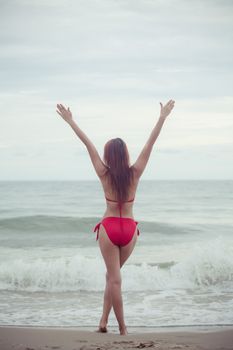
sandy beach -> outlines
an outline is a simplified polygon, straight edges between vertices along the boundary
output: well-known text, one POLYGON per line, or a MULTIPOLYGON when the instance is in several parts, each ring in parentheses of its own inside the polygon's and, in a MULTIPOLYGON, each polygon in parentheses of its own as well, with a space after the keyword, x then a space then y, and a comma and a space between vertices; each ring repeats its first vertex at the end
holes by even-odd
POLYGON ((104 334, 97 333, 95 329, 68 328, 25 327, 7 326, 0 326, 0 350, 7 350, 19 349, 28 350, 56 349, 73 350, 80 349, 84 350, 93 349, 97 350, 118 349, 136 349, 145 348, 166 350, 171 349, 205 349, 214 350, 233 349, 233 327, 214 327, 202 329, 183 329, 171 330, 167 328, 162 330, 155 330, 145 331, 141 329, 137 330, 128 328, 129 334, 126 336, 121 336, 117 334, 117 330, 110 328, 108 333, 104 334))

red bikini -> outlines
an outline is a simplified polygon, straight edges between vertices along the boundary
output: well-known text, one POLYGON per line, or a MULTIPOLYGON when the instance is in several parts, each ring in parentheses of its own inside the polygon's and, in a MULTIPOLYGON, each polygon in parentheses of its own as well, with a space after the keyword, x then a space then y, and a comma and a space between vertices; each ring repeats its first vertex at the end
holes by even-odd
MULTIPOLYGON (((120 202, 113 200, 109 199, 105 197, 107 201, 116 202, 118 203, 120 212, 120 217, 113 217, 111 216, 103 218, 101 222, 98 223, 95 227, 93 231, 96 232, 97 230, 96 240, 98 240, 99 233, 99 229, 101 224, 103 225, 108 236, 112 243, 120 247, 120 246, 124 246, 128 244, 132 239, 136 228, 138 223, 138 222, 131 218, 126 218, 121 216, 121 209, 122 205, 120 202)), ((132 200, 126 201, 124 202, 134 202, 134 197, 132 200)), ((139 235, 140 234, 139 229, 137 229, 137 234, 139 235)))

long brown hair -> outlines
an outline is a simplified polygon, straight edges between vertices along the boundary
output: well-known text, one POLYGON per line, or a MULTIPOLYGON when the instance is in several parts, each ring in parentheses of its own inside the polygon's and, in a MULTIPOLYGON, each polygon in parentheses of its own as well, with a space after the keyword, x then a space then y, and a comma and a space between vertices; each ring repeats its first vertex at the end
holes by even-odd
POLYGON ((105 144, 104 149, 104 161, 107 166, 107 171, 105 175, 109 181, 116 195, 118 201, 122 202, 128 199, 129 188, 133 178, 133 170, 131 166, 130 168, 129 161, 129 155, 127 147, 124 141, 120 138, 115 138, 110 140, 105 144))

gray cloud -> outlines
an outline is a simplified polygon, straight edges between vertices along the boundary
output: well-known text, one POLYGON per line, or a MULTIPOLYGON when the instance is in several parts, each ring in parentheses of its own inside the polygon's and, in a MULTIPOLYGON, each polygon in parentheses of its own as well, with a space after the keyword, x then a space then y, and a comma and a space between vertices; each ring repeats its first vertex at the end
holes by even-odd
MULTIPOLYGON (((190 152, 190 172, 186 171, 186 176, 191 176, 191 170, 201 168, 199 161, 205 155, 204 163, 211 164, 211 170, 202 176, 213 176, 215 163, 211 161, 214 151, 217 158, 232 165, 232 157, 230 153, 233 124, 232 120, 233 104, 232 70, 233 44, 233 1, 137 0, 133 1, 121 0, 42 0, 38 1, 22 0, 2 0, 0 6, 0 87, 1 125, 0 160, 6 165, 2 177, 14 176, 17 156, 22 160, 25 154, 25 167, 29 167, 34 157, 45 169, 53 156, 54 169, 59 167, 60 157, 56 156, 59 152, 69 152, 77 141, 74 134, 56 117, 55 108, 57 101, 70 105, 78 121, 101 150, 105 141, 116 134, 126 139, 135 158, 146 140, 159 112, 158 102, 173 98, 177 101, 173 116, 164 128, 158 142, 158 156, 181 158, 190 152)), ((74 156, 82 157, 84 169, 79 175, 86 177, 91 165, 85 157, 85 149, 81 144, 78 149, 72 151, 65 161, 66 167, 73 166, 74 156)), ((183 175, 184 165, 180 164, 173 176, 183 175)), ((230 168, 225 166, 225 176, 231 176, 230 168)), ((156 174, 151 170, 147 174, 152 177, 156 174)), ((35 177, 37 173, 32 171, 28 176, 35 177)), ((64 168, 60 176, 67 176, 64 168)), ((57 177, 57 170, 49 176, 57 177)), ((215 171, 220 176, 224 176, 224 172, 215 171)))

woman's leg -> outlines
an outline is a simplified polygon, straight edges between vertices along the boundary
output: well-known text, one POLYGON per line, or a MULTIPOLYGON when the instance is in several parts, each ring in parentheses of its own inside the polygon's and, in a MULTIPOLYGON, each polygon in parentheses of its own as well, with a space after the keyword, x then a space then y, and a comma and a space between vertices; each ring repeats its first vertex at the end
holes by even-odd
POLYGON ((101 224, 99 232, 99 243, 100 249, 106 265, 108 275, 107 288, 111 296, 114 312, 118 322, 121 334, 125 334, 126 327, 124 322, 123 305, 122 297, 121 292, 121 285, 120 262, 120 254, 119 247, 113 244, 110 240, 105 231, 104 227, 101 224))
MULTIPOLYGON (((106 272, 106 285, 104 294, 103 313, 100 322, 99 326, 103 328, 107 326, 108 320, 109 315, 112 307, 112 303, 111 294, 109 293, 108 282, 107 284, 108 279, 108 275, 106 272)), ((134 234, 134 236, 131 242, 125 246, 120 248, 120 268, 122 267, 131 254, 133 250, 136 243, 137 237, 137 229, 134 234)))
POLYGON ((104 295, 103 310, 102 316, 99 325, 99 327, 103 329, 104 332, 105 330, 108 322, 108 318, 112 307, 112 300, 111 295, 109 289, 108 278, 108 274, 106 271, 106 283, 104 295))
MULTIPOLYGON (((114 250, 119 249, 119 264, 120 268, 121 268, 132 252, 136 243, 137 237, 137 228, 135 231, 134 235, 132 239, 126 246, 118 248, 118 247, 113 244, 107 235, 103 226, 101 231, 101 226, 100 228, 99 243, 102 255, 103 255, 105 262, 106 262, 106 257, 105 259, 106 254, 109 250, 109 246, 113 248, 114 250)), ((111 289, 111 279, 107 271, 106 275, 106 285, 105 289, 104 298, 103 313, 100 322, 100 327, 106 327, 108 321, 108 317, 112 307, 113 303, 111 289)), ((122 316, 123 314, 123 303, 122 305, 122 316)), ((110 257, 111 260, 111 253, 108 254, 110 257)), ((107 264, 106 263, 107 270, 108 270, 107 264)), ((121 293, 121 288, 120 290, 120 295, 121 293)), ((123 329, 123 333, 125 334, 124 331, 123 329)), ((108 256, 107 259, 108 261, 108 256)), ((120 328, 120 323, 119 326, 120 328)), ((124 325, 123 328, 125 327, 124 325)))

